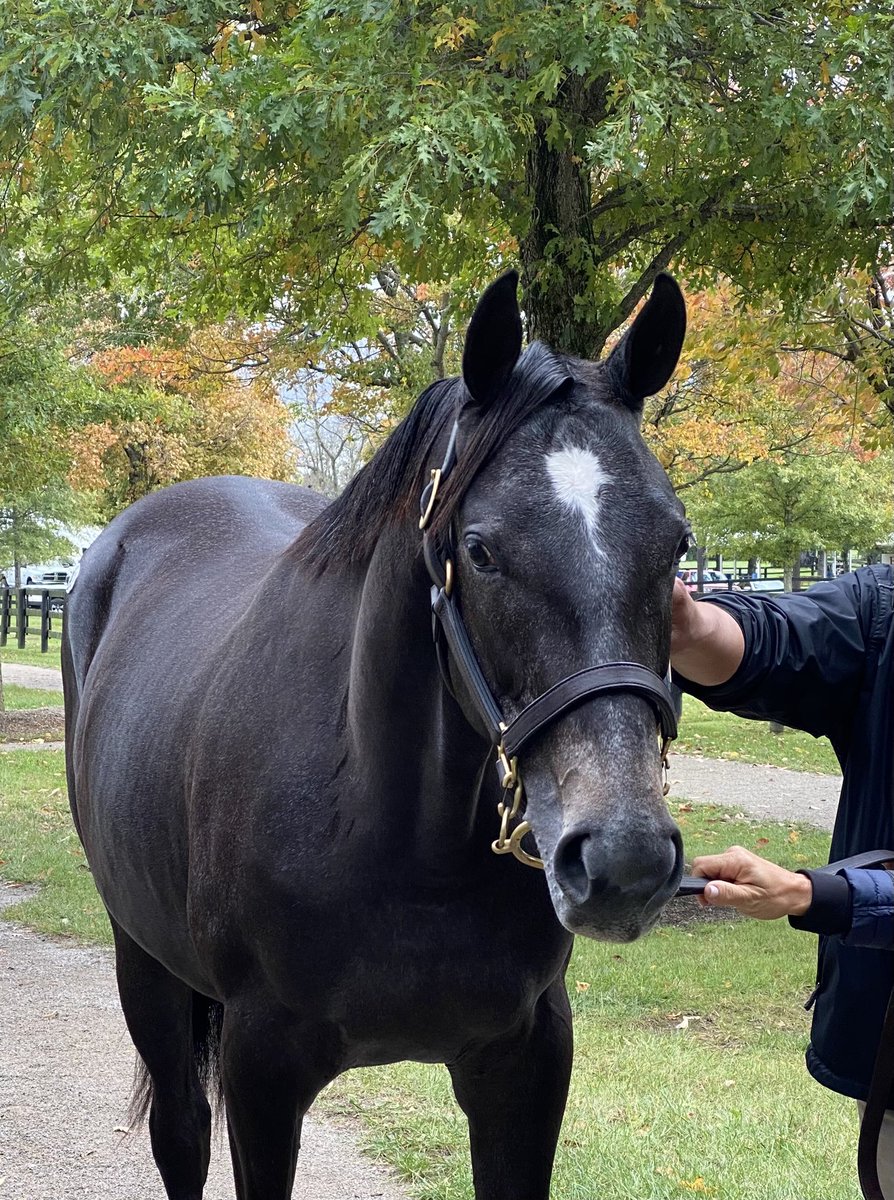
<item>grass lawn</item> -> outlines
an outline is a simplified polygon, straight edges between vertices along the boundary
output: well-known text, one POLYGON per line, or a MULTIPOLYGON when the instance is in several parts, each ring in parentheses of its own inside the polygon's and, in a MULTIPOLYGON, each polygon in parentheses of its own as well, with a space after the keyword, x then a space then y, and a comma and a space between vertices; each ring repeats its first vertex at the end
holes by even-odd
POLYGON ((840 768, 828 739, 817 739, 803 732, 787 729, 781 734, 771 733, 767 723, 742 719, 731 714, 714 712, 693 697, 685 696, 679 738, 672 748, 672 753, 691 753, 711 757, 778 766, 806 772, 840 774, 840 768))
POLYGON ((61 641, 57 639, 50 639, 47 653, 41 653, 39 635, 33 635, 29 633, 25 649, 20 650, 13 642, 8 642, 6 646, 0 648, 0 663, 17 663, 25 665, 46 667, 59 669, 61 665, 61 641))
MULTIPOLYGON (((553 1195, 564 1200, 674 1200, 696 1196, 732 1200, 857 1200, 859 1194, 852 1176, 857 1127, 852 1104, 811 1083, 802 1065, 809 1021, 801 1006, 813 981, 815 938, 792 931, 786 924, 733 921, 667 923, 641 942, 624 946, 578 941, 568 978, 575 1018, 575 1072, 557 1160, 553 1195)), ((61 751, 0 753, 0 873, 8 880, 41 882, 41 894, 7 913, 47 932, 108 943, 108 928, 68 816, 61 751)), ((325 1092, 319 1104, 327 1111, 358 1116, 367 1148, 396 1166, 415 1195, 426 1200, 472 1200, 465 1122, 454 1103, 444 1068, 402 1063, 388 1068, 350 1072, 325 1092)), ((791 867, 824 861, 828 851, 828 835, 802 827, 737 820, 721 807, 675 805, 689 855, 739 842, 791 867)))
POLYGON ((3 912, 44 932, 73 935, 87 941, 110 943, 111 935, 105 912, 97 895, 68 810, 63 751, 0 751, 0 877, 12 882, 37 882, 42 886, 38 895, 3 912))
POLYGON ((8 709, 28 709, 63 705, 63 692, 59 692, 28 688, 17 685, 4 683, 3 691, 5 704, 8 709))

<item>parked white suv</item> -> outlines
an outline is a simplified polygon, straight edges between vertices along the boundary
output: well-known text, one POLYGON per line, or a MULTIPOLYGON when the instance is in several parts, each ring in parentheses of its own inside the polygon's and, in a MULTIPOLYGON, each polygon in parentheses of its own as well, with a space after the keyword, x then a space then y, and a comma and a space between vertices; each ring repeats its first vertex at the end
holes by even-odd
POLYGON ((33 566, 26 566, 21 569, 22 586, 55 587, 65 587, 74 570, 74 561, 67 559, 61 559, 50 563, 33 566))

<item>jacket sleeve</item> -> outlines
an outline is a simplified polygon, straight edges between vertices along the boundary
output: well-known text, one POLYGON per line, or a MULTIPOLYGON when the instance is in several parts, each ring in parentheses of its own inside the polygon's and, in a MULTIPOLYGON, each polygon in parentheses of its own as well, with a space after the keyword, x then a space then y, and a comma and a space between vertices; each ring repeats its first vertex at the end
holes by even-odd
POLYGON ((850 930, 841 937, 845 945, 867 948, 894 950, 894 877, 889 871, 876 869, 849 869, 840 872, 849 885, 851 895, 852 915, 850 930))
POLYGON ((877 584, 874 574, 863 570, 812 587, 807 593, 792 593, 770 599, 738 593, 723 593, 698 602, 720 604, 740 623, 746 644, 743 660, 733 677, 721 686, 701 687, 675 672, 674 682, 715 709, 732 711, 744 717, 774 721, 821 736, 832 736, 850 723, 864 676, 877 584))
POLYGON ((844 945, 863 948, 894 950, 894 876, 889 870, 846 868, 834 874, 811 871, 802 871, 812 880, 814 891, 810 907, 803 916, 788 918, 792 927, 829 936, 838 935, 844 945))

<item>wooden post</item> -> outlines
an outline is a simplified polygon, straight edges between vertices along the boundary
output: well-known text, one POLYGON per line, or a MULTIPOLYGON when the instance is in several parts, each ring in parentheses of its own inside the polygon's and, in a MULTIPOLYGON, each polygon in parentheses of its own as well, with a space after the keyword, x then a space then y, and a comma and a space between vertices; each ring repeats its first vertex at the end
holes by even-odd
POLYGON ((16 631, 17 641, 17 645, 19 649, 24 649, 26 645, 27 622, 28 618, 27 609, 27 594, 25 588, 18 588, 16 591, 17 600, 16 609, 16 617, 17 627, 16 631))
POLYGON ((0 587, 0 647, 6 646, 9 629, 11 613, 11 593, 8 586, 0 587))
POLYGON ((41 653, 48 652, 50 625, 50 594, 48 589, 43 589, 41 593, 40 616, 40 635, 41 653))

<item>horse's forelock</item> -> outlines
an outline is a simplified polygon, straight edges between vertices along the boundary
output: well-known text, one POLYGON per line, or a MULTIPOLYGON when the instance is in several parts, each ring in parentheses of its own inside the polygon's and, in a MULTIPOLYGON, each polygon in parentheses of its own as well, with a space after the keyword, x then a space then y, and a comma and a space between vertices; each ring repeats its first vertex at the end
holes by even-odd
MULTIPOLYGON (((390 525, 415 513, 435 444, 469 398, 459 378, 434 383, 421 394, 412 409, 370 461, 349 483, 343 492, 297 538, 292 551, 300 561, 321 572, 333 566, 345 566, 369 560, 383 531, 390 525)), ((475 476, 525 420, 538 408, 575 381, 567 362, 540 343, 533 343, 521 357, 507 385, 488 405, 474 405, 471 435, 440 496, 430 528, 433 534, 446 529, 475 476)))

